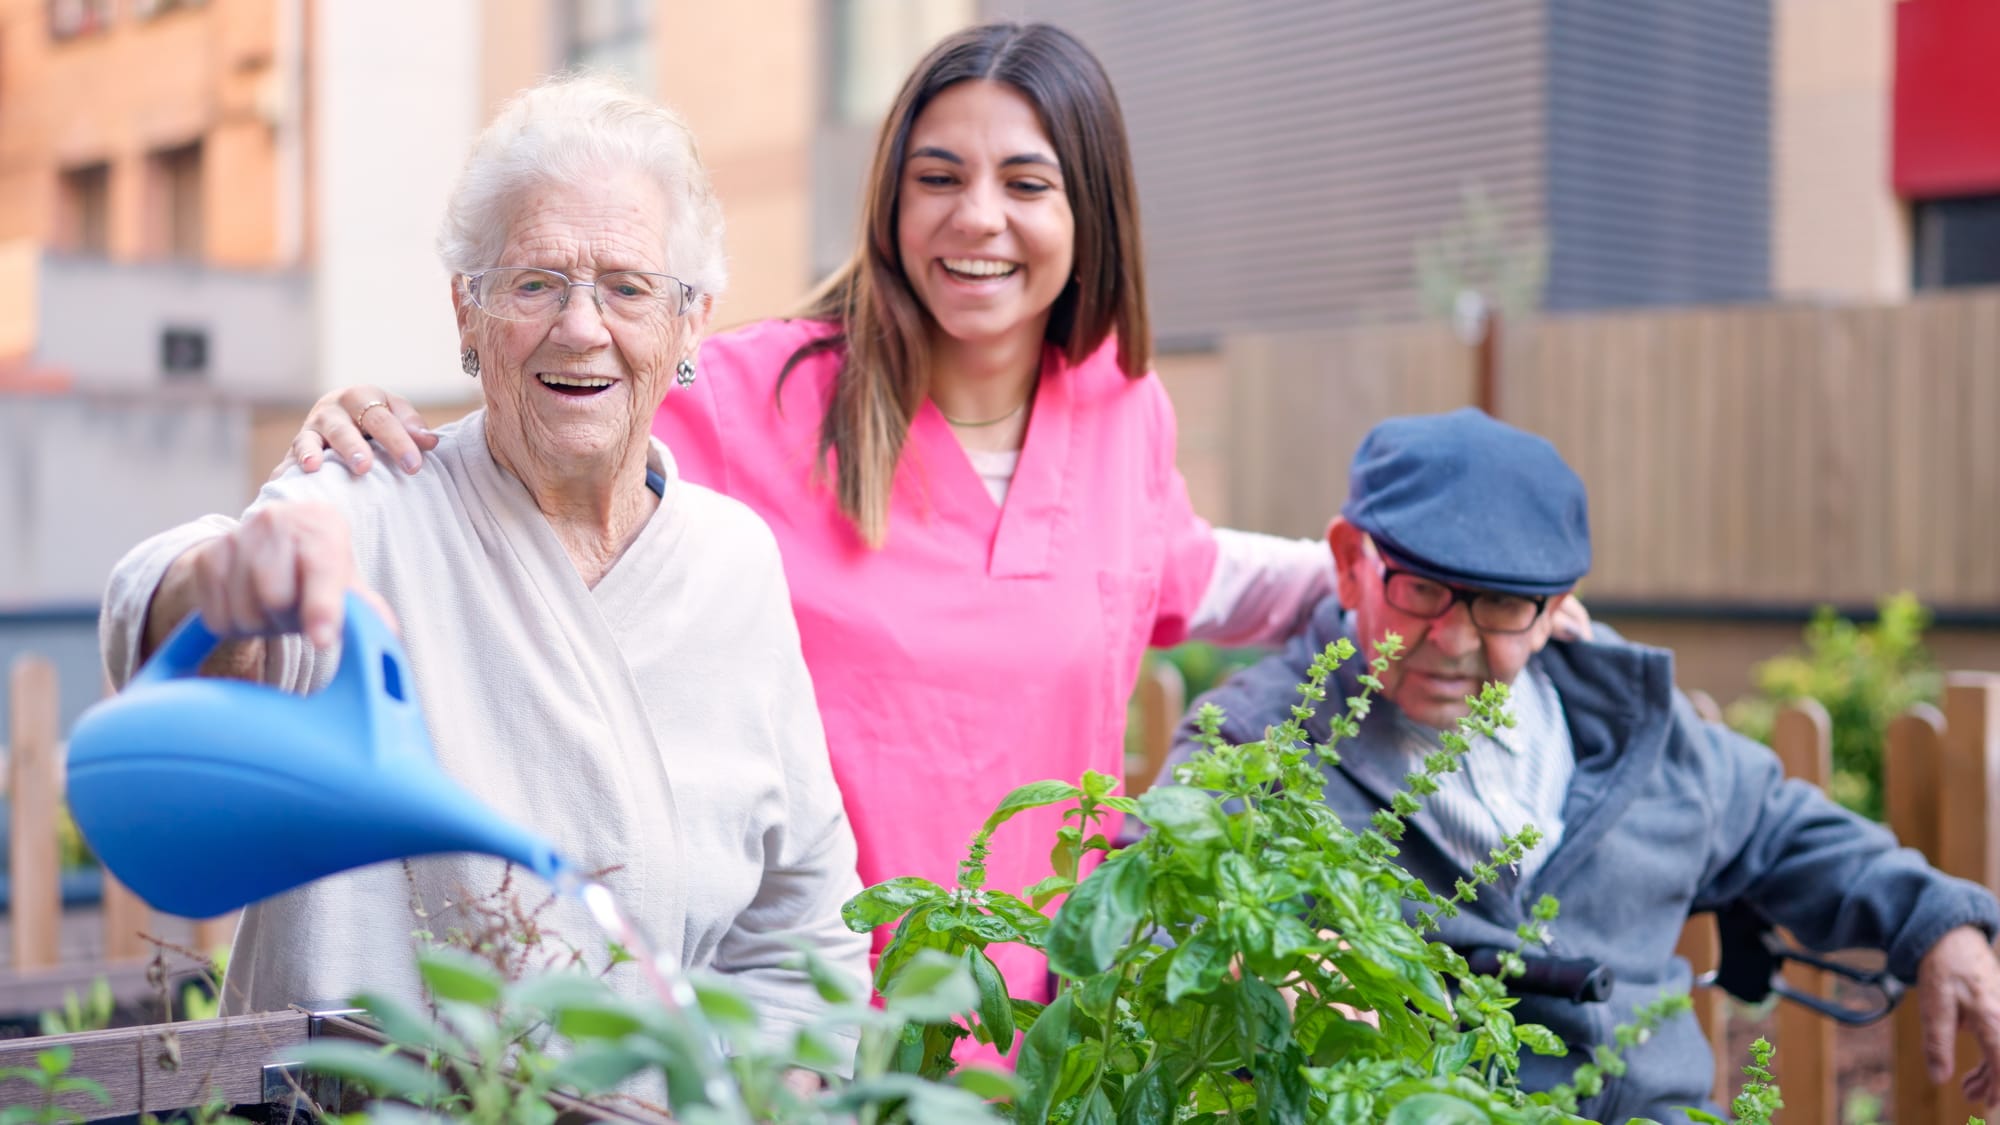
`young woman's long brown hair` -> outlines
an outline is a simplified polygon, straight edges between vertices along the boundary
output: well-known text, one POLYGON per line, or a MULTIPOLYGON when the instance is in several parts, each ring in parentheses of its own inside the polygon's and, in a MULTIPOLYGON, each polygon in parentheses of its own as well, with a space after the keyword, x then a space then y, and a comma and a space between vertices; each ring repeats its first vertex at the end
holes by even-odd
POLYGON ((905 83, 884 123, 866 191, 863 241, 853 258, 809 299, 802 316, 836 323, 840 331, 803 348, 787 362, 785 374, 809 355, 837 349, 844 357, 821 428, 820 455, 828 464, 839 507, 870 545, 879 547, 886 538, 893 477, 914 415, 929 391, 929 314, 910 286, 898 253, 899 192, 909 135, 918 116, 946 88, 972 79, 1005 82, 1029 98, 1056 150, 1075 224, 1074 275, 1053 304, 1045 335, 1074 364, 1096 351, 1115 328, 1121 368, 1128 377, 1141 377, 1151 366, 1151 339, 1144 298, 1137 192, 1122 113, 1104 69, 1092 53, 1071 35, 1049 24, 985 24, 956 33, 935 46, 905 83))

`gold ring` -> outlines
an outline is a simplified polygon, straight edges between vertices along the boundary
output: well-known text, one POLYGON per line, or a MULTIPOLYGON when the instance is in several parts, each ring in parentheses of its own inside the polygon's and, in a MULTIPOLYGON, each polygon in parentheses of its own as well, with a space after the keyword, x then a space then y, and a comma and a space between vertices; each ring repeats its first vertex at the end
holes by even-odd
POLYGON ((366 404, 351 416, 357 428, 366 436, 367 432, 362 420, 369 411, 379 407, 385 408, 389 405, 383 400, 375 400, 366 404))

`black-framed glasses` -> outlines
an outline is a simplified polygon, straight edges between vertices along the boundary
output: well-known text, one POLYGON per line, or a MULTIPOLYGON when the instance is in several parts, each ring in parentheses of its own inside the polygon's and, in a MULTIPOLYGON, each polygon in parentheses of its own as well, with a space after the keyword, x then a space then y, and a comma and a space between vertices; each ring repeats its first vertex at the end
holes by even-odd
POLYGON ((671 275, 639 271, 616 271, 599 274, 593 282, 577 281, 558 271, 531 267, 498 267, 462 276, 467 293, 474 305, 492 316, 516 322, 542 322, 555 320, 566 308, 572 290, 577 287, 591 288, 597 306, 606 319, 629 323, 643 322, 661 314, 684 315, 692 302, 693 288, 671 275))
POLYGON ((1516 634, 1528 631, 1541 616, 1549 600, 1548 596, 1531 596, 1454 586, 1395 567, 1378 558, 1382 575, 1385 600, 1394 610, 1429 621, 1444 617, 1459 602, 1466 604, 1473 625, 1483 633, 1516 634))

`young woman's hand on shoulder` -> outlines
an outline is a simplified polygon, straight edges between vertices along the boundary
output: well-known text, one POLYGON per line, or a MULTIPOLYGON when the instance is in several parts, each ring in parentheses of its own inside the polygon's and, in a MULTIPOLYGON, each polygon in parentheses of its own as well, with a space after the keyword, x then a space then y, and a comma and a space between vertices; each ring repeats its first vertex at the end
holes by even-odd
POLYGON ((350 472, 359 475, 372 469, 375 456, 370 439, 381 446, 383 459, 412 474, 421 468, 423 453, 435 447, 437 439, 414 406, 403 397, 373 385, 356 385, 326 394, 315 403, 284 458, 271 474, 273 480, 296 464, 308 473, 318 471, 328 451, 350 472))

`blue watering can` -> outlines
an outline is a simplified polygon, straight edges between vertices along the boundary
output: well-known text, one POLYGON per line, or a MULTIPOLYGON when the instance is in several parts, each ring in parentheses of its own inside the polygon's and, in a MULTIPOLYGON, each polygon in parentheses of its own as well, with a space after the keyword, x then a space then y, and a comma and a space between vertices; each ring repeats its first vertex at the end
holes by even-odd
POLYGON ((511 860, 552 881, 563 867, 548 842, 504 820, 456 784, 437 766, 402 645, 360 597, 347 595, 341 665, 326 689, 302 698, 259 684, 196 677, 196 670, 219 641, 195 615, 181 625, 121 694, 90 709, 76 723, 68 749, 68 797, 78 828, 109 871, 153 907, 179 916, 214 916, 341 871, 390 859, 448 852, 480 852, 511 860))

